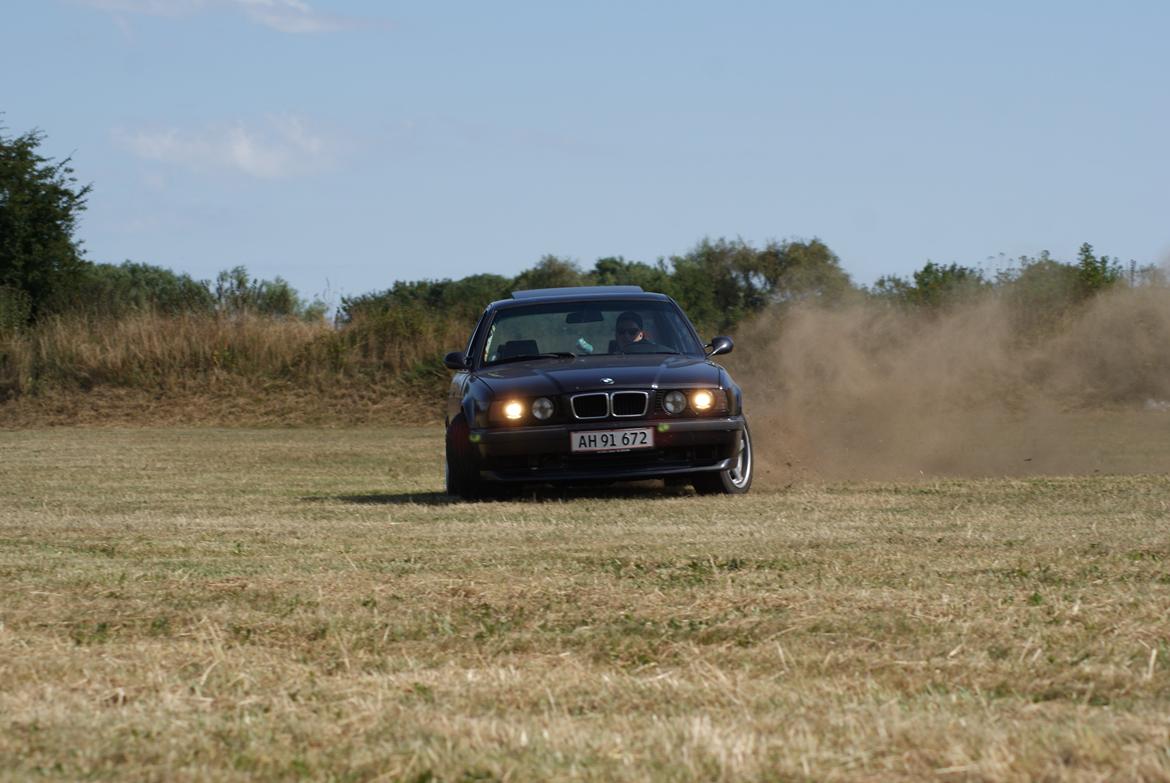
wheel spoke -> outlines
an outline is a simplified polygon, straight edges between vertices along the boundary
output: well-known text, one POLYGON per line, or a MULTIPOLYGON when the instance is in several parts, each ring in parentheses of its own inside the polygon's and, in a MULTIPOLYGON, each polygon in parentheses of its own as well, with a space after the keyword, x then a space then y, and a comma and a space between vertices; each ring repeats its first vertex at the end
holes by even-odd
POLYGON ((736 487, 744 485, 750 476, 751 463, 750 437, 745 432, 740 434, 735 464, 728 472, 728 477, 736 487))

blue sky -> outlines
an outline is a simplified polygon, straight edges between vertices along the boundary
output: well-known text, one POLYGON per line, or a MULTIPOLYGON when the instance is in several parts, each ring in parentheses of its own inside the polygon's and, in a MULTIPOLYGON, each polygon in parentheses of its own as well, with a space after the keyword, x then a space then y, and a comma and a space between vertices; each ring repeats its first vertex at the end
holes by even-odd
POLYGON ((79 232, 92 261, 147 261, 204 278, 241 263, 260 277, 284 276, 306 295, 340 296, 384 288, 397 279, 456 277, 486 271, 513 275, 549 252, 590 265, 606 254, 647 261, 686 251, 704 236, 773 239, 821 237, 859 283, 886 273, 907 274, 929 260, 977 265, 1046 249, 1069 259, 1084 240, 1123 260, 1166 263, 1170 255, 1170 4, 1163 2, 826 2, 418 3, 276 0, 11 0, 0 24, 0 110, 9 135, 40 127, 52 157, 72 156, 79 177, 95 186, 79 232))

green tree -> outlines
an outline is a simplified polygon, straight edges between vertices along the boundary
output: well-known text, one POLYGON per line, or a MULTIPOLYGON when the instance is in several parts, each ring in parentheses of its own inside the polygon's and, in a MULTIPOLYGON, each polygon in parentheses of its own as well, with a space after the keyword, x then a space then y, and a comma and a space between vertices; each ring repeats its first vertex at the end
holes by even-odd
POLYGON ((826 304, 837 304, 856 290, 849 276, 840 265, 840 260, 822 240, 815 238, 807 241, 770 242, 764 249, 758 252, 754 268, 763 281, 759 286, 772 302, 815 301, 826 304))
POLYGON ((1035 257, 1022 256, 1016 261, 1017 267, 1001 270, 996 276, 995 285, 1004 302, 1009 306, 1009 313, 1020 334, 1027 335, 1056 328, 1079 300, 1078 270, 1074 265, 1057 261, 1045 250, 1035 257))
POLYGON ((228 270, 221 271, 217 277, 214 290, 215 309, 223 314, 234 315, 246 313, 282 317, 294 317, 309 320, 318 320, 323 317, 326 307, 320 302, 307 303, 302 300, 295 289, 286 281, 278 276, 271 280, 251 279, 245 266, 238 266, 228 270))
POLYGON ((953 263, 945 265, 928 261, 921 269, 914 272, 910 281, 896 276, 883 276, 877 280, 872 292, 876 296, 907 305, 937 309, 962 300, 969 299, 990 288, 990 284, 980 270, 953 263))
POLYGON ((1079 247, 1077 267, 1078 281, 1082 296, 1087 298, 1113 285, 1122 279, 1123 273, 1121 266, 1116 260, 1104 255, 1098 258, 1094 254, 1092 244, 1084 243, 1079 247))
POLYGON ((642 287, 644 290, 672 295, 672 279, 663 260, 654 265, 628 260, 620 256, 603 258, 596 261, 593 269, 589 274, 589 284, 605 286, 622 285, 636 285, 642 287))
POLYGON ((23 291, 28 295, 31 318, 53 306, 54 301, 66 296, 77 284, 83 261, 81 246, 74 236, 79 215, 84 209, 91 186, 78 186, 68 159, 54 161, 40 154, 38 150, 45 136, 39 131, 35 130, 13 138, 5 137, 0 127, 0 284, 23 291))
MULTIPOLYGON (((23 290, 15 287, 0 285, 0 337, 6 332, 18 331, 28 324, 31 312, 31 303, 29 295, 23 290)), ((3 354, 0 354, 0 364, 3 364, 3 354)))
POLYGON ((65 307, 72 311, 82 311, 100 315, 117 317, 129 312, 149 310, 166 314, 193 313, 208 313, 214 311, 215 301, 206 281, 196 281, 186 274, 180 274, 161 267, 129 261, 119 264, 85 264, 79 275, 81 292, 65 307))
POLYGON ((520 273, 513 281, 512 290, 527 290, 562 287, 569 287, 581 285, 586 282, 583 272, 576 263, 550 255, 545 255, 535 266, 520 273))
POLYGON ((746 315, 762 309, 769 300, 765 282, 759 273, 759 265, 756 251, 741 240, 730 241, 722 238, 715 240, 704 238, 687 255, 671 257, 671 278, 676 297, 702 334, 726 332, 746 315))
POLYGON ((821 240, 770 242, 760 250, 743 241, 707 238, 685 255, 672 257, 668 290, 681 304, 702 332, 727 332, 741 321, 771 305, 804 301, 815 301, 827 304, 836 303, 856 291, 847 273, 841 268, 839 259, 821 240))
POLYGON ((490 302, 508 297, 512 288, 512 279, 500 275, 485 273, 454 280, 395 281, 389 290, 343 298, 339 312, 340 321, 348 322, 360 317, 380 317, 395 309, 412 308, 421 312, 430 312, 432 318, 451 317, 466 322, 473 322, 490 302))
POLYGON ((446 312, 459 319, 471 323, 478 319, 485 307, 491 302, 509 297, 511 290, 511 280, 503 276, 489 273, 482 273, 469 276, 450 283, 443 291, 442 304, 446 312))

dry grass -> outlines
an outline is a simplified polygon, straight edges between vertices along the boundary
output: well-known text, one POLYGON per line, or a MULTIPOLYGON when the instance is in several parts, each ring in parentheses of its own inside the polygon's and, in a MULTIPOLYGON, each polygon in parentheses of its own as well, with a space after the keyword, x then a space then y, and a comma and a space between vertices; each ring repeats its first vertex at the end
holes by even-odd
POLYGON ((235 780, 719 779, 734 780, 1170 780, 1170 479, 1158 475, 764 486, 743 499, 709 499, 639 487, 608 493, 548 493, 519 502, 449 505, 441 494, 438 429, 354 430, 58 430, 0 434, 0 779, 235 780))
MULTIPOLYGON (((786 461, 797 462, 820 477, 1001 474, 1016 455, 966 447, 973 440, 1020 443, 1023 422, 1035 454, 1070 452, 1060 437, 1063 413, 1170 405, 1170 365, 1163 356, 1170 339, 1170 288, 1123 288, 1048 316, 1007 296, 988 296, 937 310, 907 310, 864 299, 830 309, 802 306, 773 308, 741 324, 738 350, 726 360, 744 390, 759 432, 787 442, 786 461)), ((46 319, 30 331, 0 331, 0 428, 71 425, 186 425, 247 426, 415 423, 439 421, 447 374, 438 357, 465 344, 471 325, 455 314, 419 305, 363 317, 343 328, 268 317, 167 316, 141 313, 110 321, 77 316, 46 319)), ((1089 462, 1077 458, 1055 468, 1083 472, 1089 462)))
POLYGON ((344 424, 358 422, 402 421, 435 420, 436 389, 445 384, 446 374, 435 358, 465 343, 470 326, 445 317, 415 318, 407 312, 360 320, 338 330, 327 324, 258 316, 166 315, 139 313, 116 319, 95 319, 83 316, 51 317, 24 332, 0 331, 0 427, 121 422, 182 424, 192 422, 255 426, 279 422, 344 424), (427 399, 428 405, 410 405, 404 410, 399 402, 416 398, 427 399))
POLYGON ((353 379, 316 389, 282 381, 236 382, 152 393, 144 389, 100 388, 84 393, 56 390, 0 403, 0 430, 46 427, 114 427, 175 426, 269 427, 296 424, 334 427, 373 424, 381 425, 442 422, 441 397, 431 385, 394 382, 366 382, 353 379))

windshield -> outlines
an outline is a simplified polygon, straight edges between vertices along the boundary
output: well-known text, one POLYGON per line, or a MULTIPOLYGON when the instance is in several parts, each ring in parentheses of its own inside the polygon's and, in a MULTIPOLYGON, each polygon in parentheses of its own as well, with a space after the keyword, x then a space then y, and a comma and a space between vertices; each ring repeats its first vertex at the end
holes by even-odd
POLYGON ((501 309, 496 315, 489 330, 482 357, 484 365, 532 358, 552 358, 596 355, 649 354, 682 354, 703 356, 704 352, 681 312, 672 302, 648 301, 597 300, 593 301, 567 301, 501 309))

